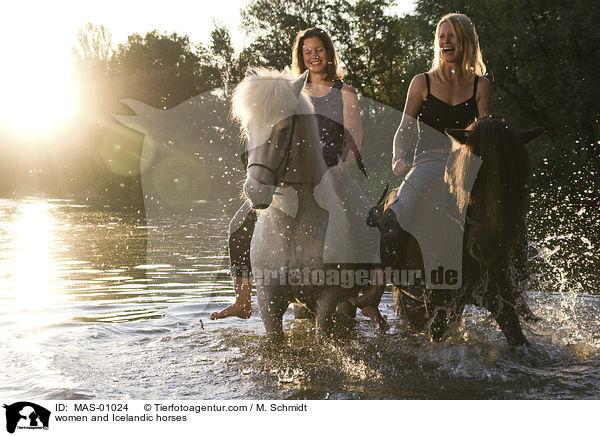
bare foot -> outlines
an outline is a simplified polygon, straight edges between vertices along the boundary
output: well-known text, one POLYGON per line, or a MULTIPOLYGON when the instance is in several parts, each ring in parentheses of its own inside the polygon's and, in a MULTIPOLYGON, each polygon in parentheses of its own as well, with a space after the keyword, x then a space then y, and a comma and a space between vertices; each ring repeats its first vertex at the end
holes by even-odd
POLYGON ((233 316, 243 319, 247 319, 250 318, 252 311, 250 301, 246 304, 238 303, 237 302, 233 304, 218 312, 214 312, 210 314, 210 319, 215 320, 233 316))
POLYGON ((382 315, 377 307, 368 305, 361 308, 362 314, 369 318, 375 327, 378 332, 383 333, 389 329, 389 325, 382 315))

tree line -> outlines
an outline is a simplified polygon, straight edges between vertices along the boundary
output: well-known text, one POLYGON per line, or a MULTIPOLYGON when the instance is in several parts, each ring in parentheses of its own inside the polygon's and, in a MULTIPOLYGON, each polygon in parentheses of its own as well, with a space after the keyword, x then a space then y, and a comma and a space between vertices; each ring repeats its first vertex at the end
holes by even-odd
POLYGON ((414 75, 429 68, 433 54, 434 23, 444 14, 453 11, 465 13, 475 22, 493 90, 493 111, 506 116, 523 126, 543 126, 548 134, 533 150, 534 186, 557 187, 577 194, 578 201, 590 204, 596 200, 597 177, 591 177, 600 167, 599 139, 600 90, 598 86, 600 57, 592 55, 600 44, 600 30, 596 24, 600 15, 600 7, 595 0, 575 0, 571 2, 540 0, 513 1, 509 0, 418 0, 412 13, 402 16, 390 14, 390 0, 251 0, 242 12, 242 27, 252 43, 239 52, 234 49, 228 29, 216 23, 209 42, 192 43, 186 35, 160 33, 159 29, 143 35, 131 34, 125 43, 113 46, 108 28, 89 24, 79 32, 73 51, 74 79, 80 86, 80 117, 74 131, 64 137, 63 142, 76 145, 64 158, 71 169, 67 190, 106 193, 123 190, 122 185, 139 188, 134 161, 131 173, 108 171, 101 153, 110 153, 108 143, 141 144, 140 136, 117 126, 110 114, 128 112, 119 101, 124 98, 135 99, 157 108, 171 108, 195 95, 219 88, 223 99, 227 99, 232 89, 243 78, 248 66, 265 66, 282 69, 290 66, 293 40, 298 31, 313 26, 323 27, 331 34, 347 73, 345 80, 363 96, 401 111, 410 81, 414 75), (592 185, 589 196, 579 193, 582 182, 592 185))
MULTIPOLYGON (((392 0, 251 0, 242 11, 242 27, 251 43, 239 52, 234 49, 228 28, 215 23, 209 41, 194 43, 185 35, 157 31, 130 35, 125 43, 114 46, 108 28, 90 24, 81 29, 73 48, 74 82, 79 85, 79 109, 71 129, 43 140, 44 144, 29 150, 14 145, 19 141, 0 131, 0 195, 5 196, 43 192, 50 196, 72 196, 144 210, 140 166, 143 135, 118 123, 112 114, 132 114, 131 108, 121 103, 122 98, 137 100, 155 108, 171 109, 194 96, 211 93, 211 101, 226 104, 232 90, 252 65, 284 69, 290 67, 292 43, 298 31, 317 25, 331 34, 347 74, 345 79, 363 98, 401 112, 412 76, 429 69, 433 55, 433 38, 436 21, 448 12, 465 12, 475 23, 492 87, 492 109, 522 127, 543 126, 547 132, 530 147, 532 204, 529 220, 534 239, 552 245, 552 234, 569 236, 560 238, 569 252, 581 254, 562 257, 557 267, 575 271, 575 277, 597 277, 596 267, 599 257, 590 250, 600 242, 599 182, 600 160, 600 56, 596 55, 600 42, 600 4, 595 0, 476 0, 416 0, 414 11, 401 17, 391 13, 392 0)), ((214 143, 205 156, 188 147, 188 155, 198 161, 189 166, 194 172, 201 160, 208 175, 201 183, 221 186, 220 197, 237 198, 243 170, 234 153, 240 142, 238 131, 224 112, 217 141, 230 149, 224 155, 214 143)), ((372 186, 371 198, 391 176, 388 161, 394 127, 378 128, 380 113, 364 111, 363 122, 372 127, 366 135, 379 136, 386 149, 366 162, 372 186), (371 163, 385 163, 374 174, 371 163)), ((174 164, 160 183, 168 184, 174 174, 179 168, 174 164)), ((176 195, 181 184, 166 188, 169 195, 176 195)), ((194 185, 199 179, 192 177, 186 183, 194 185)))

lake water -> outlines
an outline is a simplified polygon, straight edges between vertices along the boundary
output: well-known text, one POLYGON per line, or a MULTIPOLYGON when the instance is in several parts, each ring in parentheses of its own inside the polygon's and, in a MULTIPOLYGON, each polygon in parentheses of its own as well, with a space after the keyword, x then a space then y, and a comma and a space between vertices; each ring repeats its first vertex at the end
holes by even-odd
POLYGON ((392 295, 387 291, 380 307, 392 327, 386 335, 377 334, 362 315, 334 341, 316 345, 311 320, 295 321, 290 311, 285 316, 286 346, 275 350, 267 343, 253 296, 253 315, 249 320, 229 319, 210 322, 208 315, 233 301, 233 291, 227 270, 226 231, 230 215, 209 206, 195 214, 165 216, 149 223, 135 211, 95 208, 70 201, 27 198, 0 202, 0 396, 29 399, 416 399, 529 399, 600 398, 600 299, 595 290, 563 289, 560 275, 547 270, 529 295, 531 307, 543 320, 536 324, 525 324, 525 334, 533 344, 529 350, 510 350, 495 323, 485 311, 469 308, 462 323, 452 328, 450 337, 442 343, 430 343, 424 335, 411 331, 402 319, 394 315, 392 295))

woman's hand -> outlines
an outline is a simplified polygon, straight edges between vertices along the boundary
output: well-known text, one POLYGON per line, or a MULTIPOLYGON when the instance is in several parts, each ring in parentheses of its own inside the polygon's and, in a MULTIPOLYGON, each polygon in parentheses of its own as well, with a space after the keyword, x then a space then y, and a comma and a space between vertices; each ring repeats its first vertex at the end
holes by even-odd
POLYGON ((334 180, 337 181, 341 179, 343 175, 344 171, 344 169, 341 163, 341 162, 336 165, 332 167, 331 168, 330 170, 334 180))
POLYGON ((407 162, 407 161, 402 158, 399 158, 392 162, 392 169, 393 173, 397 176, 401 176, 405 173, 407 172, 410 167, 407 162))

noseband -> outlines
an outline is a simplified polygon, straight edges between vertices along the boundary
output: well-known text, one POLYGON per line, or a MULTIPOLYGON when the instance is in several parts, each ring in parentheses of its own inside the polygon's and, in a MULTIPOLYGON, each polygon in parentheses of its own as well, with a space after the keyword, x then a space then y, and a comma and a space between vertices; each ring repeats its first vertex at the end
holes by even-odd
MULTIPOLYGON (((274 177, 274 186, 278 186, 283 183, 286 174, 288 170, 288 165, 291 159, 290 158, 291 151, 296 125, 296 115, 293 115, 292 120, 292 125, 289 140, 285 152, 284 156, 275 169, 268 166, 259 162, 248 163, 247 170, 253 166, 257 166, 266 169, 272 173, 274 177), (280 175, 278 179, 278 173, 281 171, 281 175, 280 175), (283 172, 281 170, 283 166, 283 172)), ((247 155, 247 149, 246 152, 247 155)))

